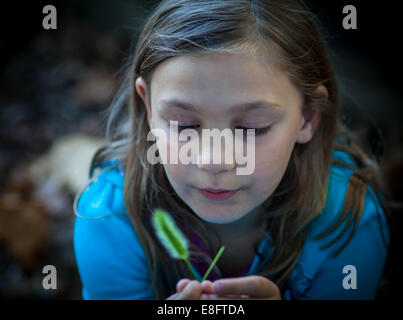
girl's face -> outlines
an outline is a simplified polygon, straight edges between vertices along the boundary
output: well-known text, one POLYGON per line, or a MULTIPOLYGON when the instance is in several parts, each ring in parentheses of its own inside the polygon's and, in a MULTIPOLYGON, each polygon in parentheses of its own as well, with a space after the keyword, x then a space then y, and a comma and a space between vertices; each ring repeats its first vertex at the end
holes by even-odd
MULTIPOLYGON (((255 134, 255 171, 250 175, 236 175, 237 163, 225 164, 223 155, 221 164, 203 164, 163 164, 166 174, 173 188, 188 206, 202 219, 207 222, 221 224, 228 224, 253 215, 264 201, 270 197, 282 179, 295 144, 309 142, 319 121, 319 114, 314 112, 304 115, 302 111, 303 97, 290 81, 287 75, 277 67, 273 61, 262 61, 253 56, 239 53, 223 54, 213 53, 196 56, 180 56, 166 60, 157 67, 152 77, 150 106, 146 97, 146 84, 140 76, 136 81, 136 89, 147 107, 150 127, 164 130, 168 138, 168 151, 170 147, 169 140, 169 120, 178 121, 178 125, 194 128, 199 132, 201 140, 201 129, 270 128, 267 132, 259 134, 259 129, 255 134), (212 199, 200 190, 205 188, 231 190, 237 190, 231 197, 225 200, 212 199), (260 101, 258 108, 244 109, 248 103, 260 101)), ((197 159, 202 159, 208 150, 204 150, 200 147, 197 159)), ((180 147, 186 142, 175 142, 180 147)))

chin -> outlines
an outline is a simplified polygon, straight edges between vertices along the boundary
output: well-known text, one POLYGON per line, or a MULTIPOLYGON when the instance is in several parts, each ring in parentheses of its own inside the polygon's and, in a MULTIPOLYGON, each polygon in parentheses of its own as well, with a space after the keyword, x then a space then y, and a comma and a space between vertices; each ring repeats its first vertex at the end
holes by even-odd
POLYGON ((220 224, 227 224, 232 223, 237 221, 243 217, 242 215, 235 215, 237 214, 230 216, 212 216, 207 214, 207 215, 195 210, 194 212, 196 213, 198 217, 204 221, 209 223, 220 224))

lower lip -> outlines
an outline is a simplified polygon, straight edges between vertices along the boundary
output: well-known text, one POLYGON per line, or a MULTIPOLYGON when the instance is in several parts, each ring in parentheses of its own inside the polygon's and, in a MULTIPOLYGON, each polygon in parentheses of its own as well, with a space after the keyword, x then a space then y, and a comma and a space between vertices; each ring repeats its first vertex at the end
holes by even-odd
POLYGON ((225 200, 230 198, 238 191, 229 191, 217 193, 215 193, 204 190, 199 189, 199 190, 203 196, 210 200, 225 200))

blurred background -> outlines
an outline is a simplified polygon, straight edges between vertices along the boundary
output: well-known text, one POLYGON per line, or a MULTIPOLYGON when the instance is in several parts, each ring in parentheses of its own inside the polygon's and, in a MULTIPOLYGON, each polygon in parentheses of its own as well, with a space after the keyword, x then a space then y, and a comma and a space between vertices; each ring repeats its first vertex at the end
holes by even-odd
MULTIPOLYGON (((0 81, 0 299, 81 299, 81 285, 75 262, 72 243, 74 216, 72 208, 74 197, 86 181, 90 158, 104 137, 106 111, 123 75, 119 72, 137 38, 144 19, 159 1, 109 0, 31 1, 27 3, 2 5, 0 81), (43 7, 51 3, 57 8, 57 30, 42 29, 43 7), (43 275, 42 270, 45 265, 54 265, 57 270, 57 290, 45 290, 42 285, 43 275)), ((393 6, 380 9, 366 1, 335 1, 331 3, 319 1, 307 1, 321 22, 339 82, 344 121, 364 143, 365 147, 380 163, 382 176, 388 193, 392 216, 392 232, 402 226, 403 190, 403 113, 400 83, 402 69, 396 39, 397 10, 393 6), (345 30, 342 26, 344 5, 356 5, 358 16, 358 30, 345 30)), ((377 298, 388 299, 402 296, 397 289, 402 282, 401 267, 397 254, 401 248, 399 236, 394 237, 377 298)))

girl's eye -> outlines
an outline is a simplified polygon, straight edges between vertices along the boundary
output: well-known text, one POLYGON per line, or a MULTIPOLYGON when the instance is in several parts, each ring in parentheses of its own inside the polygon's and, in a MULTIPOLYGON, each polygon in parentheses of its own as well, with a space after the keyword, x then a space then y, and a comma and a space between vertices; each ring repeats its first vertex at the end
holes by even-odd
POLYGON ((178 132, 180 132, 186 129, 193 129, 198 130, 196 129, 200 126, 198 125, 192 125, 186 126, 178 125, 178 132))
POLYGON ((263 135, 268 132, 269 128, 270 130, 270 125, 269 127, 261 128, 251 128, 239 127, 236 129, 241 129, 243 130, 243 134, 246 135, 247 135, 247 130, 250 129, 254 129, 255 131, 255 135, 263 135))
MULTIPOLYGON (((242 129, 244 135, 247 135, 247 130, 250 129, 255 129, 255 135, 262 135, 266 133, 270 128, 270 125, 269 127, 261 128, 251 128, 241 127, 237 127, 237 129, 242 129)), ((180 132, 186 129, 194 129, 196 130, 201 126, 197 125, 187 125, 189 126, 178 125, 178 132, 180 132)))

